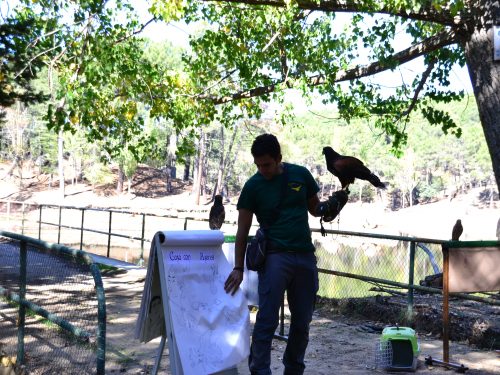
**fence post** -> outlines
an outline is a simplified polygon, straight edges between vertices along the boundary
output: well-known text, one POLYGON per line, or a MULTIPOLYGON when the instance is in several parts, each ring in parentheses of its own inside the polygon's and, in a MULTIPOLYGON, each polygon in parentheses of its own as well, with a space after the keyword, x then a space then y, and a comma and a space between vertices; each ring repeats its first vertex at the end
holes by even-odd
POLYGON ((21 234, 24 235, 24 231, 25 215, 25 204, 23 201, 22 206, 22 212, 21 229, 21 234))
POLYGON ((144 263, 144 256, 143 258, 144 250, 144 243, 145 237, 144 239, 145 233, 145 215, 143 212, 142 217, 142 223, 141 242, 141 249, 140 258, 138 264, 138 266, 142 267, 144 263))
POLYGON ((443 329, 442 333, 443 349, 443 362, 449 362, 449 326, 450 322, 449 315, 449 249, 447 245, 442 247, 443 255, 443 319, 443 329))
POLYGON ((80 250, 82 250, 83 242, 84 222, 84 218, 85 208, 81 208, 82 212, 81 217, 81 225, 80 232, 81 230, 80 239, 80 250))
POLYGON ((279 329, 278 333, 274 333, 274 338, 288 342, 288 337, 285 333, 285 325, 284 321, 285 317, 284 308, 285 310, 284 294, 283 297, 280 309, 279 325, 279 329))
POLYGON ((23 240, 20 243, 20 271, 19 280, 20 286, 19 295, 20 299, 18 321, 18 342, 16 363, 18 366, 24 364, 25 350, 24 346, 25 324, 25 309, 24 303, 26 295, 26 275, 27 269, 26 265, 27 261, 27 242, 23 240))
POLYGON ((39 205, 39 224, 38 239, 41 240, 41 232, 42 216, 42 209, 43 205, 39 205))
POLYGON ((413 322, 413 314, 414 292, 414 287, 413 289, 414 281, 415 254, 416 246, 415 241, 410 241, 409 264, 409 275, 408 282, 409 286, 408 293, 408 299, 407 318, 409 322, 413 322))
POLYGON ((109 259, 110 255, 110 245, 111 239, 112 221, 112 211, 109 211, 109 226, 108 235, 107 252, 107 256, 109 259))
POLYGON ((10 223, 10 216, 11 206, 11 202, 9 201, 7 201, 7 224, 9 227, 10 223))
POLYGON ((184 230, 188 230, 187 229, 188 218, 186 216, 184 223, 184 230))
POLYGON ((97 346, 97 358, 96 375, 105 375, 106 342, 106 305, 104 288, 103 288, 101 275, 98 267, 96 263, 91 263, 90 269, 94 278, 95 288, 98 305, 97 304, 98 313, 98 317, 97 338, 96 342, 97 346))
POLYGON ((60 244, 61 227, 62 210, 62 206, 59 206, 59 212, 58 229, 58 236, 57 243, 60 244))

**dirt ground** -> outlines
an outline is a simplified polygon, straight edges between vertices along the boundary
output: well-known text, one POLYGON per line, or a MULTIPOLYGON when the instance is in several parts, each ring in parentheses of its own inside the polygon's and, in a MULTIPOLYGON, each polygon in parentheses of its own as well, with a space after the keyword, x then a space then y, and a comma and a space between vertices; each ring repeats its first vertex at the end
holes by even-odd
MULTIPOLYGON (((144 269, 134 269, 122 273, 104 274, 103 279, 106 292, 108 320, 107 331, 107 373, 150 374, 153 367, 160 341, 159 338, 145 344, 134 339, 134 329, 140 306, 145 274, 144 269)), ((353 319, 343 316, 329 316, 328 312, 319 310, 315 314, 311 326, 310 341, 306 355, 306 374, 314 375, 387 373, 385 371, 375 367, 375 349, 381 334, 365 329, 374 322, 353 319)), ((451 342, 450 347, 451 360, 469 368, 467 374, 500 374, 500 355, 493 351, 477 350, 464 343, 451 342)), ((450 375, 450 371, 438 366, 426 366, 424 359, 429 355, 437 359, 442 359, 442 341, 431 336, 419 335, 418 340, 421 350, 417 374, 442 375, 450 375)), ((272 373, 280 374, 284 370, 281 362, 286 343, 276 338, 273 342, 272 357, 272 373)), ((170 374, 169 367, 168 350, 166 349, 161 361, 161 373, 170 374)), ((247 365, 243 362, 238 365, 238 373, 242 375, 250 375, 247 365)), ((251 321, 255 320, 255 312, 251 312, 251 321)))

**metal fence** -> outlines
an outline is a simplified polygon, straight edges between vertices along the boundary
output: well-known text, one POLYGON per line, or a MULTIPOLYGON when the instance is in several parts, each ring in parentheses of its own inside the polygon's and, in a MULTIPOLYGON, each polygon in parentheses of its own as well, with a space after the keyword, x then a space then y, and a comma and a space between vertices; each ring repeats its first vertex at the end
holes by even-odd
MULTIPOLYGON (((415 289, 428 293, 441 293, 440 289, 420 285, 420 281, 427 276, 439 273, 442 268, 442 258, 441 245, 445 240, 394 235, 327 230, 327 237, 321 237, 319 228, 312 228, 320 274, 320 286, 319 295, 326 298, 343 299, 355 297, 366 297, 385 293, 389 288, 402 290, 407 298, 408 318, 412 317, 415 289)), ((144 246, 160 230, 209 229, 205 212, 196 215, 179 212, 170 214, 159 214, 117 210, 69 206, 41 205, 30 206, 21 202, 0 201, 0 212, 9 213, 3 220, 18 230, 48 241, 62 243, 105 256, 143 265, 145 260, 144 246)), ((229 235, 236 232, 236 222, 225 221, 223 230, 229 235)), ((467 299, 478 299, 474 296, 463 295, 467 299)))
POLYGON ((317 236, 319 230, 313 229, 314 235, 320 275, 320 289, 318 294, 323 297, 340 299, 345 298, 365 297, 384 294, 390 291, 395 293, 406 294, 408 319, 412 317, 415 290, 438 293, 439 289, 421 286, 419 282, 427 276, 440 273, 442 269, 442 261, 441 244, 446 241, 434 239, 403 236, 333 230, 327 230, 327 239, 317 236))
MULTIPOLYGON (((63 244, 99 255, 119 259, 143 266, 146 256, 144 249, 158 230, 165 230, 208 229, 207 219, 201 217, 191 216, 182 213, 162 214, 146 213, 122 210, 42 204, 33 204, 4 200, 0 200, 0 228, 7 228, 11 231, 24 234, 53 243, 63 244)), ((236 222, 225 221, 225 227, 236 229, 236 222)))
POLYGON ((99 268, 86 253, 58 245, 49 244, 43 241, 10 232, 0 231, 0 354, 2 365, 14 368, 17 373, 58 374, 104 374, 105 364, 105 347, 106 315, 104 291, 99 268))

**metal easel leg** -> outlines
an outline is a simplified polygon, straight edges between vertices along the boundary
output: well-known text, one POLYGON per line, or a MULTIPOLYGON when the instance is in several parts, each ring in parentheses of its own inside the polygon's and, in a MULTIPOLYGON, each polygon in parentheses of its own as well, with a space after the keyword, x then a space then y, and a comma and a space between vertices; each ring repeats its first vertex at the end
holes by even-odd
POLYGON ((165 346, 166 340, 166 336, 162 336, 159 348, 158 347, 157 356, 155 362, 154 369, 153 367, 152 375, 157 375, 160 365, 161 358, 163 354, 163 351, 165 346))

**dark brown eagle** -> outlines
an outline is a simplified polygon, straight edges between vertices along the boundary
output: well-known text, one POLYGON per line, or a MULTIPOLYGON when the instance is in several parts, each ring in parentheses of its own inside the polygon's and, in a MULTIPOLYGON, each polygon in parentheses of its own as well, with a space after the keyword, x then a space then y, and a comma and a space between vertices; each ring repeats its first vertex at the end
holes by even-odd
POLYGON ((330 172, 338 178, 341 184, 342 188, 347 190, 349 184, 353 183, 356 178, 369 181, 374 186, 378 188, 385 189, 386 185, 380 181, 379 177, 372 173, 364 164, 361 160, 351 156, 344 156, 339 154, 330 147, 328 146, 323 148, 323 152, 324 153, 328 171, 330 172))
POLYGON ((450 238, 454 241, 458 241, 463 232, 463 227, 460 219, 458 219, 455 224, 452 230, 452 238, 450 238))
POLYGON ((213 230, 220 229, 225 219, 225 210, 222 201, 223 196, 219 195, 215 195, 214 199, 214 203, 210 209, 209 218, 209 227, 213 230))

